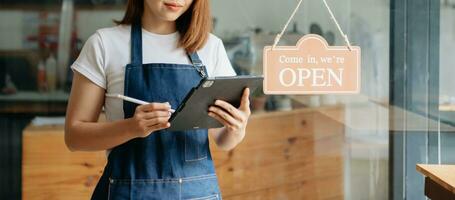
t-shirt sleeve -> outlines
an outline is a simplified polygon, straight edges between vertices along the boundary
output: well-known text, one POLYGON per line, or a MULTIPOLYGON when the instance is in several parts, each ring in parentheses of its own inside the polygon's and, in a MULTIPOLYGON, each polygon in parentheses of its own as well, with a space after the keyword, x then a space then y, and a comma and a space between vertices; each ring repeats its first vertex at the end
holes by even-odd
POLYGON ((104 49, 101 37, 100 37, 99 33, 96 33, 89 37, 89 38, 84 45, 79 56, 73 64, 72 63, 71 69, 78 72, 87 78, 95 84, 105 89, 106 89, 106 83, 105 68, 104 64, 105 62, 105 58, 104 49))
POLYGON ((223 42, 219 39, 218 38, 218 43, 216 48, 217 54, 216 52, 217 57, 215 66, 214 75, 212 75, 216 77, 219 76, 235 76, 237 75, 230 62, 226 51, 223 42))

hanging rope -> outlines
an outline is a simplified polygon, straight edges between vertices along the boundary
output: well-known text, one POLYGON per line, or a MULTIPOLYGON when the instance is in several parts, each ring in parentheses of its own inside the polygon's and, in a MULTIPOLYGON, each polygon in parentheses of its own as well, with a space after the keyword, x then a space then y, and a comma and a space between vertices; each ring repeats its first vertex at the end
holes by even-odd
MULTIPOLYGON (((272 45, 272 50, 274 50, 276 46, 279 42, 284 33, 287 29, 287 28, 294 17, 296 13, 300 7, 303 1, 304 0, 299 0, 298 4, 297 5, 292 13, 290 17, 283 28, 279 34, 275 37, 273 47, 272 45)), ((341 27, 335 17, 332 11, 326 1, 327 0, 322 0, 331 17, 332 21, 334 22, 338 29, 341 35, 344 39, 347 46, 350 51, 352 50, 351 45, 349 41, 348 36, 342 31, 341 27)))
POLYGON ((280 40, 282 36, 286 30, 291 21, 294 17, 300 6, 303 1, 304 0, 300 0, 287 22, 280 33, 275 37, 274 43, 272 49, 273 50, 276 46, 280 40))
POLYGON ((344 39, 348 48, 351 51, 352 50, 351 45, 349 41, 348 36, 342 31, 341 27, 335 17, 332 11, 326 1, 327 0, 323 0, 324 4, 326 7, 328 11, 331 16, 332 21, 333 20, 337 27, 341 35, 344 39))

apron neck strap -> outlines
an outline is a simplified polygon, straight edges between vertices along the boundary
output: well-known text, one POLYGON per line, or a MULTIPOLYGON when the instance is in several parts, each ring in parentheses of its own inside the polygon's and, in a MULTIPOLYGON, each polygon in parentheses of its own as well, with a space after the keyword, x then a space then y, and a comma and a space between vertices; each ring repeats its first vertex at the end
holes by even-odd
POLYGON ((142 56, 142 26, 140 21, 135 21, 131 26, 131 63, 134 65, 141 66, 142 64, 143 59, 142 56))
MULTIPOLYGON (((134 65, 140 66, 144 63, 142 63, 143 59, 142 48, 142 28, 141 21, 139 20, 131 25, 131 63, 134 65)), ((188 56, 192 64, 199 67, 203 66, 202 62, 200 58, 197 53, 198 52, 194 52, 192 53, 188 53, 188 56)))
POLYGON ((192 52, 194 53, 189 53, 188 56, 192 64, 196 66, 203 66, 202 62, 197 53, 198 52, 192 52))
POLYGON ((193 65, 199 73, 202 78, 206 78, 207 76, 207 70, 205 66, 203 64, 197 53, 198 52, 192 52, 194 53, 189 53, 188 56, 193 65))

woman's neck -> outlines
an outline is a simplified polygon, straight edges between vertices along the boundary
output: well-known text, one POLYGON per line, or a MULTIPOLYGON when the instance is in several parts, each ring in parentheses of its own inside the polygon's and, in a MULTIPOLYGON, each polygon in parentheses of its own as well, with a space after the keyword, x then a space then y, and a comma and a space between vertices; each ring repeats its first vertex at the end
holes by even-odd
POLYGON ((175 32, 176 30, 176 25, 175 21, 168 21, 162 20, 155 16, 150 12, 145 11, 143 16, 142 19, 142 25, 144 29, 150 32, 158 34, 170 34, 175 32))

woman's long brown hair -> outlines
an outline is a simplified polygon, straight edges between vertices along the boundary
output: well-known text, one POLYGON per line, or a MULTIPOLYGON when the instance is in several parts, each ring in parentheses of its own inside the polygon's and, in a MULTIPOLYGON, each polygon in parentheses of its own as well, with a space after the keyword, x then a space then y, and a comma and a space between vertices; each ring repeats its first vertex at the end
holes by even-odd
MULTIPOLYGON (((212 20, 210 10, 209 0, 193 0, 192 4, 187 11, 180 16, 176 21, 176 27, 181 36, 180 38, 179 45, 187 51, 191 53, 196 51, 202 48, 205 44, 208 39, 210 33, 212 29, 212 20)), ((122 20, 118 21, 114 21, 118 24, 126 25, 130 25, 141 20, 144 10, 144 0, 128 0, 127 7, 125 14, 122 20)))

